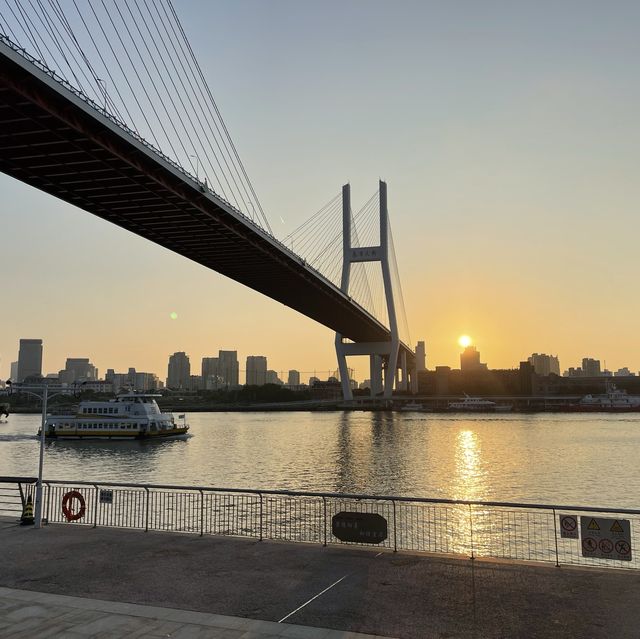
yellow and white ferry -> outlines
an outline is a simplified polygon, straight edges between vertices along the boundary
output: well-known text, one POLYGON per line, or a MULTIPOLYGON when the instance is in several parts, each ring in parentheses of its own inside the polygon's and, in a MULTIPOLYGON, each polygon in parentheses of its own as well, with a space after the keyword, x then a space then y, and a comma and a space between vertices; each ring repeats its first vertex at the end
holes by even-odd
POLYGON ((182 423, 176 423, 174 416, 170 413, 162 413, 155 399, 161 395, 131 393, 118 396, 114 399, 106 401, 81 401, 76 414, 48 415, 45 424, 45 437, 61 439, 96 439, 123 440, 184 437, 190 428, 181 414, 182 423))

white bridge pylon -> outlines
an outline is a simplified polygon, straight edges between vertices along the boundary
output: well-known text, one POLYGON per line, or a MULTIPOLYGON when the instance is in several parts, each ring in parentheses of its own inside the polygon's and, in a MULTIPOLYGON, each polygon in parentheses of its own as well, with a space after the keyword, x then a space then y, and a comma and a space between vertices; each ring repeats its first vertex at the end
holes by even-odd
POLYGON ((417 373, 415 369, 415 358, 412 367, 408 370, 406 349, 400 352, 400 342, 389 258, 389 233, 386 182, 379 180, 379 207, 380 243, 376 246, 352 247, 350 185, 342 186, 343 224, 343 265, 341 283, 341 290, 348 295, 352 263, 369 262, 380 262, 382 271, 389 326, 391 337, 390 341, 378 342, 345 342, 342 334, 336 332, 335 343, 336 351, 344 400, 350 401, 353 397, 346 357, 368 355, 370 359, 370 375, 371 397, 377 397, 381 395, 386 399, 391 399, 394 390, 417 392, 417 373))

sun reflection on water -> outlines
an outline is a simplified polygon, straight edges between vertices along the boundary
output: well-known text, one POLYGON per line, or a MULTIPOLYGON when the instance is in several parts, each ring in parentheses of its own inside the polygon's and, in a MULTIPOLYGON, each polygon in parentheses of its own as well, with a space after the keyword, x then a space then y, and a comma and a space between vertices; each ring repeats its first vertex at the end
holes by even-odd
POLYGON ((476 432, 467 429, 459 432, 456 439, 456 450, 455 454, 456 466, 455 491, 457 499, 476 501, 487 499, 486 480, 486 474, 482 458, 482 452, 479 438, 476 432))

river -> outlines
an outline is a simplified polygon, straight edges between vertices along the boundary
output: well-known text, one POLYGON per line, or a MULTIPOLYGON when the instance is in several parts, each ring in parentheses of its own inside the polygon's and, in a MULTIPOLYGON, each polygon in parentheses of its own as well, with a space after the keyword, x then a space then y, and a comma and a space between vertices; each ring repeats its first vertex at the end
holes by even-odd
MULTIPOLYGON (((640 442, 640 414, 453 415, 352 412, 255 412, 251 413, 195 413, 187 415, 192 434, 185 440, 137 442, 104 442, 53 441, 46 444, 44 477, 51 479, 90 480, 191 485, 240 488, 286 489, 481 500, 491 500, 640 509, 640 476, 637 450, 640 442)), ((39 416, 12 414, 6 424, 0 424, 0 475, 33 476, 37 474, 39 416)))

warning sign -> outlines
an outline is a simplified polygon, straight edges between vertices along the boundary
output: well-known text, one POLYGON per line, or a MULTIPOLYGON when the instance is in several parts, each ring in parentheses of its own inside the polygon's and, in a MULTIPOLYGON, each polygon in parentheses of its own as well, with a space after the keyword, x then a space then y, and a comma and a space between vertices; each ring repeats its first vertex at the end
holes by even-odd
POLYGON ((567 515, 559 514, 560 530, 560 534, 562 538, 578 539, 579 536, 577 522, 577 516, 573 515, 567 515))
POLYGON ((582 556, 587 557, 627 561, 631 561, 631 539, 630 522, 627 520, 580 516, 580 529, 582 540, 582 556))
POLYGON ((611 527, 611 531, 613 532, 620 533, 624 532, 622 527, 618 521, 616 520, 611 527))

